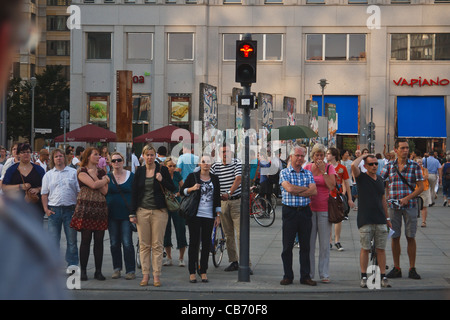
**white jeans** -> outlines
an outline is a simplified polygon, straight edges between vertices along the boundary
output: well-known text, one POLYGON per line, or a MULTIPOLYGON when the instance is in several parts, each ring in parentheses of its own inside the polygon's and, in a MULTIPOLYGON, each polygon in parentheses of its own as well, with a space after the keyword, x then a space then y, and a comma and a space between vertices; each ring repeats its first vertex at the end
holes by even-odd
POLYGON ((330 244, 330 235, 332 224, 328 220, 328 211, 322 212, 312 211, 312 226, 310 242, 310 273, 311 279, 314 279, 315 271, 315 256, 316 240, 318 236, 319 242, 319 261, 318 267, 319 275, 320 279, 329 278, 330 244))

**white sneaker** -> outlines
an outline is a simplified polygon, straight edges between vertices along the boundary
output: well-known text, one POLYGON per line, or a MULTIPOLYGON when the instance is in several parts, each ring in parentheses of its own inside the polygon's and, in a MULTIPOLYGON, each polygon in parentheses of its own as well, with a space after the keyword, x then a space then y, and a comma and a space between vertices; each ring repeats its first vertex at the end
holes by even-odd
POLYGON ((168 258, 166 258, 166 260, 163 264, 163 266, 172 266, 172 259, 168 258))
POLYGON ((180 259, 179 262, 179 267, 185 267, 185 263, 183 259, 180 259))

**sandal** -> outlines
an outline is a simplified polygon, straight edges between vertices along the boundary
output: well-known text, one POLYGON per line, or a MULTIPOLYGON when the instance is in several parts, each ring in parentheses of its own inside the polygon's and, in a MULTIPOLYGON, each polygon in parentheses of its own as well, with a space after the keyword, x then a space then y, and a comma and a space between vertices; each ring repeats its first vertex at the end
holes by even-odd
POLYGON ((422 222, 421 227, 426 227, 426 222, 422 222))

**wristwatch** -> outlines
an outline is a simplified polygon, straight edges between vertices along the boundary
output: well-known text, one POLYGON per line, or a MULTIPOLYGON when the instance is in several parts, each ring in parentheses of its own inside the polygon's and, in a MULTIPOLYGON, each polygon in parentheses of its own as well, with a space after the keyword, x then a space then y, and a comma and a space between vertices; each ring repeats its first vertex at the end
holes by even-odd
POLYGON ((225 193, 227 193, 230 198, 231 196, 231 192, 229 190, 225 193))
POLYGON ((324 172, 323 175, 328 175, 328 173, 326 172, 324 172))

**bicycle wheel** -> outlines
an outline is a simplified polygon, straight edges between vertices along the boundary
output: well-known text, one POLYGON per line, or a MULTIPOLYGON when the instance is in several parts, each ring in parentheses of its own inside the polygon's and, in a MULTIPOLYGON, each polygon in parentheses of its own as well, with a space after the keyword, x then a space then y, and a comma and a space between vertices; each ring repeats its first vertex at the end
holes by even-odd
POLYGON ((219 267, 220 264, 223 258, 223 256, 225 248, 225 236, 221 225, 217 226, 219 227, 214 227, 212 238, 212 245, 211 249, 212 253, 212 260, 215 267, 219 267))
POLYGON ((139 269, 141 269, 140 252, 139 241, 138 239, 136 246, 136 253, 135 257, 136 261, 136 267, 139 269))
POLYGON ((269 201, 264 198, 256 198, 253 202, 251 208, 251 215, 260 226, 267 227, 271 226, 275 220, 275 211, 273 207, 269 201))
POLYGON ((276 209, 277 205, 277 197, 274 192, 273 194, 272 192, 271 197, 271 203, 274 210, 276 209))
POLYGON ((370 260, 369 265, 367 271, 367 287, 370 289, 380 289, 381 287, 380 269, 378 265, 376 249, 374 240, 372 240, 370 252, 370 260))

